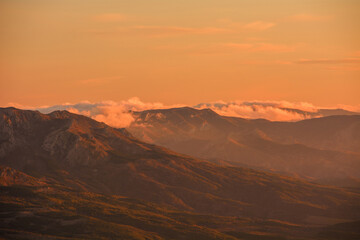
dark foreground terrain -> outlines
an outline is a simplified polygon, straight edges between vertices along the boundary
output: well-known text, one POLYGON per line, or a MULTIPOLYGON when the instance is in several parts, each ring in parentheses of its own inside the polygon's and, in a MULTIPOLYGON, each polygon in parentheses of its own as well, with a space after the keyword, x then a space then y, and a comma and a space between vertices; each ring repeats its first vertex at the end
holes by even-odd
POLYGON ((0 207, 0 237, 7 239, 262 239, 266 240, 297 239, 358 239, 360 235, 359 228, 360 221, 333 225, 327 227, 313 226, 309 224, 298 224, 272 219, 264 219, 229 216, 219 216, 193 213, 168 209, 152 203, 125 197, 96 194, 90 192, 78 191, 62 185, 53 180, 47 179, 37 179, 7 167, 1 168, 0 207))

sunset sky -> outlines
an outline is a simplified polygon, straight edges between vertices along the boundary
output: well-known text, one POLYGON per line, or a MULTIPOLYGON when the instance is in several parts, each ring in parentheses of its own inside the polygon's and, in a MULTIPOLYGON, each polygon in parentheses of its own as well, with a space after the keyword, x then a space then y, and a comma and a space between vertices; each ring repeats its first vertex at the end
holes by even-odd
POLYGON ((38 0, 1 0, 0 7, 0 106, 7 106, 11 103, 33 106, 61 104, 67 102, 75 103, 86 100, 92 102, 108 100, 119 101, 133 97, 137 97, 144 101, 157 101, 166 104, 192 104, 220 100, 283 100, 293 102, 304 101, 323 106, 339 104, 360 105, 360 1, 354 0, 185 0, 178 1, 158 0, 133 0, 129 1, 107 0, 64 0, 60 1, 38 0))

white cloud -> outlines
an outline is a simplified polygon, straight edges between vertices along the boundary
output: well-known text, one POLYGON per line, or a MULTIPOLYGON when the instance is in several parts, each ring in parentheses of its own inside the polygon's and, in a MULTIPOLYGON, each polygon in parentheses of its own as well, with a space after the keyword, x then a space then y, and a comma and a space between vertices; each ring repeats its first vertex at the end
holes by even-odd
POLYGON ((126 127, 130 125, 134 120, 134 119, 131 113, 133 111, 142 111, 150 109, 160 109, 183 106, 184 105, 176 105, 168 106, 158 102, 148 103, 142 102, 138 97, 134 97, 127 100, 118 102, 110 101, 104 101, 96 103, 92 103, 88 101, 84 101, 79 103, 73 104, 68 103, 49 107, 37 108, 40 111, 44 113, 49 113, 56 110, 66 110, 73 113, 80 114, 90 117, 98 121, 103 122, 111 126, 119 128, 126 127))
POLYGON ((200 104, 195 107, 200 108, 209 108, 221 115, 253 119, 261 118, 270 120, 275 121, 296 121, 305 119, 310 118, 315 115, 311 113, 317 113, 318 108, 311 104, 305 102, 293 103, 285 101, 254 101, 250 102, 242 101, 227 102, 221 101, 210 103, 200 104))
POLYGON ((271 22, 257 21, 256 21, 244 25, 243 28, 246 29, 260 31, 266 30, 271 28, 275 26, 276 24, 271 22))

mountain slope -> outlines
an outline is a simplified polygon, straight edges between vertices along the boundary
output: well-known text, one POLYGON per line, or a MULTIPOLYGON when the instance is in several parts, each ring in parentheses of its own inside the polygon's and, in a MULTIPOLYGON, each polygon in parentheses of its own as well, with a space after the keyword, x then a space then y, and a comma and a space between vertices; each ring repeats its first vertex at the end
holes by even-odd
POLYGON ((359 194, 348 192, 342 189, 314 184, 296 179, 244 168, 220 166, 175 153, 163 148, 142 142, 120 131, 88 118, 63 111, 45 115, 38 112, 9 109, 0 109, 0 135, 2 139, 0 147, 0 164, 15 168, 33 176, 47 176, 75 189, 107 194, 115 194, 150 201, 167 207, 207 214, 250 217, 288 221, 305 224, 313 222, 314 217, 320 216, 332 222, 332 219, 355 220, 359 217, 359 194))
MULTIPOLYGON (((235 238, 215 230, 185 223, 197 216, 195 215, 171 211, 163 209, 158 206, 133 199, 107 196, 86 192, 78 192, 58 184, 40 184, 30 186, 24 182, 20 184, 10 184, 6 186, 0 186, 0 223, 0 234, 8 239, 37 239, 46 237, 46 239, 100 239, 187 239, 191 238, 202 239, 235 239, 235 238)), ((4 167, 0 171, 15 178, 20 175, 24 176, 28 179, 36 179, 23 173, 4 167)), ((5 174, 1 174, 0 181, 2 181, 5 174)))
MULTIPOLYGON (((0 173, 6 172, 6 176, 17 176, 21 175, 25 178, 39 181, 39 184, 30 185, 25 182, 5 185, 0 185, 0 236, 9 239, 122 239, 255 239, 263 240, 282 239, 317 239, 316 236, 322 228, 289 223, 271 219, 267 220, 209 215, 204 215, 167 209, 155 204, 120 196, 107 196, 88 192, 78 191, 64 186, 52 179, 36 179, 13 169, 0 167, 0 173)), ((2 182, 4 174, 0 174, 0 182, 2 182)))
POLYGON ((198 110, 190 108, 175 108, 173 109, 150 110, 134 113, 136 120, 128 129, 133 135, 146 141, 167 147, 175 151, 217 162, 234 164, 238 166, 248 166, 317 180, 331 178, 359 178, 360 160, 360 116, 335 116, 306 120, 298 122, 272 122, 265 120, 249 120, 238 118, 221 116, 208 109, 198 110))

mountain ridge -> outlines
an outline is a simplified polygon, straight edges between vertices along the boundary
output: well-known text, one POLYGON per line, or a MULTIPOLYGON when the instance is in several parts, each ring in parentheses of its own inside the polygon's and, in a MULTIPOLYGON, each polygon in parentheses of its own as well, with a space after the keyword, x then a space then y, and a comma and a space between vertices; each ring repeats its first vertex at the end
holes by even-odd
POLYGON ((185 108, 176 108, 164 110, 160 109, 134 113, 135 120, 127 129, 136 137, 145 141, 166 147, 178 152, 217 162, 221 161, 236 165, 244 165, 256 168, 266 169, 274 171, 285 172, 290 175, 299 176, 309 179, 324 179, 332 177, 345 178, 360 178, 359 174, 355 170, 360 168, 360 154, 358 146, 360 146, 360 116, 356 115, 346 116, 331 116, 304 120, 296 122, 281 122, 259 119, 255 120, 222 116, 212 111, 210 116, 201 110, 185 108))
POLYGON ((359 196, 341 189, 308 183, 301 180, 244 168, 220 166, 170 151, 164 148, 149 144, 127 136, 115 129, 86 117, 66 112, 58 112, 47 115, 42 115, 34 112, 30 113, 19 110, 10 114, 0 110, 1 126, 0 132, 3 137, 7 133, 7 139, 3 138, 0 148, 0 164, 12 167, 35 176, 48 176, 76 188, 106 194, 117 194, 145 200, 184 210, 221 215, 234 215, 265 217, 272 217, 286 221, 305 222, 309 214, 324 214, 329 217, 333 214, 353 218, 356 212, 350 210, 359 196), (17 119, 24 119, 28 115, 32 116, 23 127, 17 119), (324 210, 323 205, 333 208, 330 212, 324 210), (41 125, 41 134, 36 133, 41 125), (8 147, 9 142, 13 142, 12 148, 8 147), (309 193, 313 198, 305 197, 309 193), (339 210, 344 207, 349 210, 339 210))

